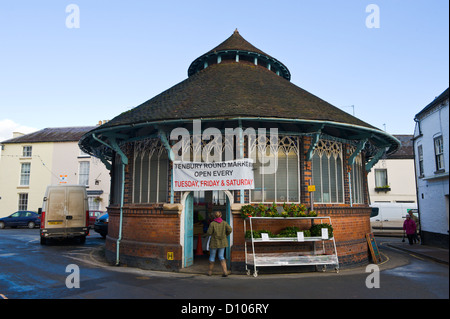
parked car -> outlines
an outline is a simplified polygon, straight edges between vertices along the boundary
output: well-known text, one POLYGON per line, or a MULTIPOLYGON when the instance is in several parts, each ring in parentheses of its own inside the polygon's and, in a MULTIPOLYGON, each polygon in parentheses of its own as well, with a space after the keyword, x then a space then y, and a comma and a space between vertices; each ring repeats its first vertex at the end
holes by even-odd
POLYGON ((89 227, 92 228, 94 227, 94 224, 97 218, 101 216, 101 215, 105 213, 105 211, 95 210, 89 210, 89 227))
POLYGON ((98 233, 104 238, 105 238, 108 232, 109 213, 106 213, 97 218, 94 224, 94 230, 98 233))
POLYGON ((22 226, 27 227, 31 229, 41 224, 40 217, 36 212, 30 211, 18 211, 8 216, 0 219, 0 229, 7 227, 17 227, 22 226))

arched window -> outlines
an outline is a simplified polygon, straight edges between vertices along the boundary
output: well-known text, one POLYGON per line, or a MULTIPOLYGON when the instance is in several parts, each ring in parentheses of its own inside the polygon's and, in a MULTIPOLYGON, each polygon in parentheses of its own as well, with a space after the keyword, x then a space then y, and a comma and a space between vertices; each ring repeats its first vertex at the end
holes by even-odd
POLYGON ((312 157, 312 172, 313 184, 315 185, 314 200, 315 203, 344 203, 343 174, 343 163, 342 144, 338 142, 325 140, 319 140, 312 157))
POLYGON ((252 141, 249 146, 252 153, 257 155, 256 166, 256 170, 254 171, 255 189, 250 191, 250 202, 276 202, 280 203, 289 202, 299 202, 300 198, 299 189, 299 169, 300 165, 299 148, 299 137, 279 136, 277 143, 275 141, 271 142, 266 136, 259 136, 257 140, 252 141), (276 169, 274 169, 274 163, 276 163, 276 169))
POLYGON ((167 152, 162 144, 157 140, 145 140, 135 144, 134 150, 133 173, 133 203, 149 203, 166 202, 167 200, 168 186, 168 169, 169 165, 167 152))

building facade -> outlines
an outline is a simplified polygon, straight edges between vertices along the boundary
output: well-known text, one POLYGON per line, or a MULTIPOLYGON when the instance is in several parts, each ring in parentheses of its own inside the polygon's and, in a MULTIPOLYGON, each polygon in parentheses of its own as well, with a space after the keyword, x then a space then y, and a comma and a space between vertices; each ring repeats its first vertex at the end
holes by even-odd
POLYGON ((414 161, 413 140, 413 135, 392 135, 401 142, 401 146, 399 150, 393 154, 382 157, 374 166, 368 174, 368 188, 371 203, 378 203, 382 202, 389 203, 417 203, 417 198, 414 161))
POLYGON ((422 235, 422 239, 424 244, 439 246, 449 248, 449 121, 449 91, 447 89, 416 115, 415 118, 416 125, 414 135, 415 168, 417 185, 418 201, 422 235))
MULTIPOLYGON (((106 239, 106 257, 112 262, 150 269, 177 270, 195 265, 196 259, 193 253, 198 235, 202 236, 211 212, 219 209, 233 228, 226 257, 232 271, 243 271, 245 263, 245 242, 243 209, 249 205, 282 208, 284 204, 295 204, 315 210, 320 216, 331 216, 340 264, 346 266, 365 264, 369 259, 369 250, 365 235, 370 232, 370 213, 367 183, 367 173, 383 155, 395 152, 401 144, 396 138, 342 111, 290 82, 290 72, 284 64, 250 44, 236 30, 230 37, 213 49, 194 60, 188 68, 188 78, 137 107, 119 115, 107 123, 85 134, 80 141, 80 146, 85 152, 98 157, 111 169, 112 179, 109 233, 106 239), (252 158, 254 178, 252 187, 247 187, 247 179, 238 179, 211 189, 209 184, 199 189, 181 189, 175 178, 181 163, 210 163, 210 167, 252 158), (313 193, 307 186, 316 186, 313 193)), ((288 225, 302 227, 303 221, 287 219, 269 226, 275 232, 288 225)))
POLYGON ((49 185, 79 184, 88 186, 89 207, 93 210, 105 210, 109 203, 110 179, 109 172, 100 160, 81 151, 78 145, 80 137, 96 126, 82 127, 47 128, 30 134, 15 133, 13 138, 0 143, 2 148, 0 164, 0 218, 19 210, 29 210, 36 211, 41 207, 46 188, 49 185))

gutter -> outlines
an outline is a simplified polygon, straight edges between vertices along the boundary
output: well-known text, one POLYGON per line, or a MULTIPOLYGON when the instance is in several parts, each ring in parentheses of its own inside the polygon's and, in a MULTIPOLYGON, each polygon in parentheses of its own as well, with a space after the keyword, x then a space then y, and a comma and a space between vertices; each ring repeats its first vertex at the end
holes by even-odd
MULTIPOLYGON (((272 121, 280 123, 281 122, 290 122, 299 123, 327 125, 335 127, 340 127, 360 130, 384 137, 392 143, 394 141, 399 147, 402 143, 393 136, 385 132, 375 128, 371 128, 359 125, 332 121, 299 119, 276 118, 272 117, 218 117, 216 118, 201 118, 196 120, 207 121, 239 120, 258 121, 272 121)), ((95 129, 96 133, 112 131, 113 130, 117 130, 142 127, 150 125, 159 125, 170 124, 183 123, 195 120, 196 119, 174 119, 172 120, 163 120, 142 122, 133 124, 125 124, 95 129)), ((84 140, 84 136, 80 139, 80 140, 84 140)), ((87 134, 93 134, 92 132, 87 134)), ((102 142, 100 143, 104 144, 106 143, 102 142)), ((387 145, 383 145, 382 147, 387 145)))
POLYGON ((118 145, 115 138, 111 138, 111 145, 110 145, 96 137, 95 133, 92 134, 93 139, 106 146, 119 154, 121 159, 121 189, 120 210, 119 233, 116 243, 116 266, 119 266, 120 262, 120 243, 122 239, 123 212, 124 197, 125 179, 125 167, 128 163, 128 159, 122 151, 118 145))

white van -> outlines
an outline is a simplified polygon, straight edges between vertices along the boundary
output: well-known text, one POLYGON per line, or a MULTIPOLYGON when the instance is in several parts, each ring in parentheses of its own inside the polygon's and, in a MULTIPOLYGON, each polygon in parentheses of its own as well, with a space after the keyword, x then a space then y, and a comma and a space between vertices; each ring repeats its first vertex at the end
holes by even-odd
POLYGON ((417 217, 417 203, 374 203, 369 206, 372 207, 372 212, 370 220, 373 234, 398 235, 402 236, 403 232, 403 223, 407 214, 412 210, 415 216, 417 217))
POLYGON ((60 186, 48 186, 43 200, 43 204, 41 216, 41 227, 40 232, 41 244, 45 244, 48 239, 59 238, 57 239, 70 238, 79 238, 82 244, 85 242, 86 237, 89 233, 89 211, 86 187, 79 185, 62 185, 60 186))

